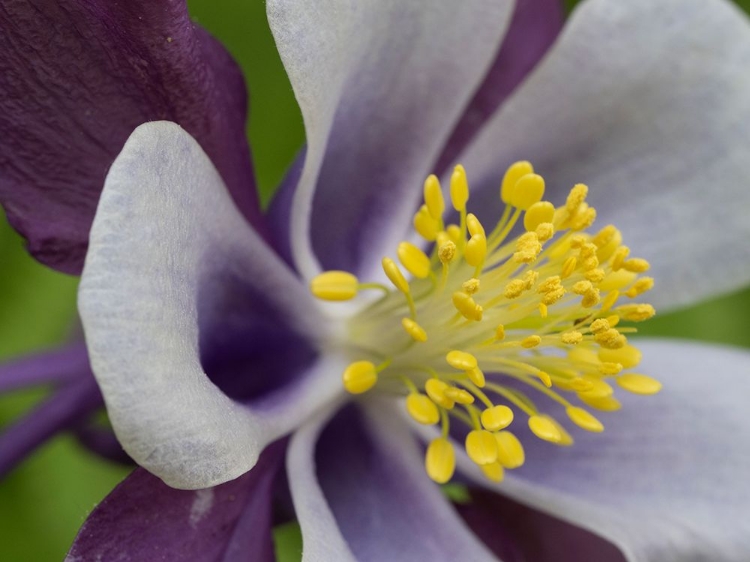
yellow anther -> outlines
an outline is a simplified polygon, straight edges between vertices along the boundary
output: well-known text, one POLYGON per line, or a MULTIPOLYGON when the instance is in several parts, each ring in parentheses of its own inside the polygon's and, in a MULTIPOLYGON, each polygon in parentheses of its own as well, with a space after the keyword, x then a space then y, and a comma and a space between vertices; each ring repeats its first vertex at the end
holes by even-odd
POLYGON ((541 337, 537 335, 532 335, 525 338, 521 341, 521 346, 527 349, 530 349, 538 346, 541 342, 541 337))
POLYGON ((578 331, 574 330, 561 334, 561 339, 564 344, 577 345, 583 341, 583 334, 578 331))
POLYGON ((550 223, 554 220, 555 209, 552 203, 545 201, 539 201, 530 206, 526 211, 524 217, 524 228, 528 231, 535 231, 541 224, 550 223))
POLYGON ((495 331, 495 339, 499 341, 501 341, 505 339, 505 329, 504 325, 500 324, 501 325, 498 325, 495 331))
POLYGON ((573 249, 579 249, 588 242, 588 237, 583 234, 576 234, 571 236, 570 241, 570 247, 573 249))
POLYGON ((500 195, 502 201, 507 204, 511 204, 511 196, 518 180, 525 175, 533 173, 533 166, 527 161, 518 161, 511 165, 506 171, 501 184, 500 195))
POLYGON ((445 204, 440 183, 436 175, 429 175, 424 183, 424 201, 431 217, 437 221, 441 220, 445 208, 445 204))
POLYGON ((318 275, 311 280, 310 285, 310 289, 313 295, 319 299, 331 301, 343 301, 352 299, 357 295, 359 284, 357 277, 345 271, 328 271, 318 275))
POLYGON ((496 431, 501 430, 509 426, 513 420, 514 416, 513 411, 507 406, 503 405, 499 405, 484 410, 481 415, 481 422, 484 428, 490 431, 496 431))
POLYGON ((457 244, 461 238, 461 231, 459 227, 455 224, 451 224, 445 229, 446 234, 450 240, 457 244))
POLYGON ((392 259, 386 257, 382 259, 382 266, 386 275, 395 287, 404 294, 408 294, 410 292, 409 285, 407 281, 396 264, 392 259))
POLYGON ((520 279, 514 279, 506 285, 503 293, 505 298, 510 299, 518 298, 527 288, 527 284, 524 280, 520 279))
POLYGON ((540 380, 547 388, 551 388, 552 384, 552 382, 551 378, 549 374, 543 371, 537 371, 535 374, 540 380))
POLYGON ((540 242, 545 242, 552 238, 555 232, 553 223, 542 223, 534 231, 537 235, 540 242))
POLYGON ((584 271, 585 269, 584 277, 593 283, 597 284, 601 282, 606 276, 606 272, 602 269, 597 267, 587 270, 584 264, 584 271))
POLYGON ((541 282, 537 288, 537 292, 541 294, 550 292, 561 287, 561 278, 558 276, 553 276, 545 279, 541 282))
POLYGON ((485 430, 474 430, 468 433, 465 442, 466 451, 471 460, 480 466, 493 463, 498 459, 498 449, 497 442, 493 434, 485 430))
POLYGON ((526 289, 531 289, 537 280, 539 275, 537 271, 533 270, 528 270, 524 275, 523 279, 526 284, 526 289))
POLYGON ((472 369, 466 370, 466 374, 472 383, 476 385, 477 387, 482 388, 485 386, 486 382, 485 376, 482 370, 477 367, 472 369))
POLYGON ((591 282, 586 280, 582 280, 575 283, 572 288, 573 293, 580 295, 584 295, 593 289, 593 286, 591 282))
POLYGON ((454 258, 456 254, 456 245, 453 241, 449 240, 439 246, 438 252, 438 256, 441 263, 446 264, 450 263, 454 258))
POLYGON ((469 193, 468 184, 465 171, 462 165, 456 165, 450 179, 450 194, 453 207, 456 211, 460 211, 465 210, 466 204, 469 198, 469 193))
POLYGON ((624 368, 628 369, 637 366, 640 362, 642 355, 640 351, 635 347, 631 345, 626 345, 618 349, 600 349, 598 353, 599 359, 603 362, 614 362, 622 364, 624 368))
POLYGON ((542 247, 537 235, 535 232, 527 232, 519 237, 516 248, 518 249, 513 255, 514 261, 518 263, 530 263, 535 261, 541 251, 542 247))
POLYGON ((487 254, 487 241, 485 236, 481 234, 472 235, 467 243, 464 256, 466 261, 470 266, 477 267, 483 264, 487 254))
POLYGON ((456 309, 467 319, 477 321, 481 321, 483 314, 483 308, 475 302, 471 296, 461 291, 453 292, 452 301, 456 309))
POLYGON ((428 338, 426 331, 416 322, 409 318, 402 318, 402 325, 404 329, 407 333, 414 341, 421 342, 426 342, 428 338))
POLYGON ((619 297, 619 291, 613 290, 607 293, 603 301, 601 307, 603 312, 609 311, 614 304, 615 304, 619 297))
POLYGON ((542 301, 545 305, 549 306, 557 302, 565 295, 565 288, 561 286, 557 288, 548 292, 542 297, 542 301))
POLYGON ((616 375, 620 373, 623 369, 623 365, 619 363, 609 362, 602 362, 599 367, 599 372, 605 375, 616 375))
POLYGON ((579 208, 579 210, 576 214, 570 221, 570 226, 571 230, 576 231, 584 230, 592 225, 595 221, 597 214, 595 208, 589 206, 584 202, 579 208))
POLYGON ((531 173, 520 177, 516 182, 511 193, 511 199, 510 204, 523 210, 527 210, 536 203, 540 202, 544 194, 545 188, 545 183, 543 178, 537 174, 531 173))
POLYGON ((472 354, 456 350, 452 350, 446 354, 446 360, 451 367, 460 370, 469 370, 477 367, 477 359, 472 354))
POLYGON ((610 329, 610 325, 607 319, 596 319, 591 323, 590 327, 590 331, 594 334, 598 334, 605 331, 610 329))
POLYGON ((462 283, 462 290, 466 293, 470 295, 476 294, 480 288, 480 279, 472 278, 462 283))
POLYGON ((569 384, 570 388, 578 392, 585 392, 591 390, 594 386, 591 380, 586 379, 579 377, 570 381, 569 384))
POLYGON ((368 361, 357 361, 349 365, 345 370, 342 376, 343 384, 346 390, 352 394, 361 394, 368 391, 377 383, 378 377, 374 364, 368 361))
POLYGON ((601 397, 610 396, 613 394, 613 390, 610 385, 599 378, 586 376, 582 379, 588 382, 590 386, 585 390, 579 391, 579 397, 601 397))
POLYGON ((541 318, 547 318, 548 314, 548 309, 547 305, 541 302, 540 302, 538 306, 541 318))
POLYGON ((481 223, 478 219, 473 213, 469 213, 466 218, 468 231, 470 235, 474 236, 480 234, 484 236, 486 235, 485 230, 481 223))
POLYGON ((619 349, 625 346, 627 342, 626 338, 615 328, 610 328, 596 334, 594 338, 597 343, 599 343, 602 348, 611 349, 619 349))
POLYGON ((661 390, 662 385, 658 380, 643 374, 628 373, 618 377, 616 380, 618 385, 629 392, 642 395, 652 395, 657 393, 661 390))
POLYGON ((565 207, 569 214, 574 215, 578 212, 580 206, 585 200, 588 194, 588 187, 584 184, 576 184, 571 190, 566 201, 565 207))
POLYGON ((553 423, 549 418, 538 415, 529 416, 528 425, 529 427, 534 434, 541 439, 554 443, 558 443, 562 441, 562 434, 556 424, 553 423))
POLYGON ((563 264, 561 275, 560 278, 564 279, 568 278, 574 271, 577 265, 577 258, 574 256, 569 256, 563 264))
POLYGON ((584 403, 590 407, 600 411, 611 412, 619 410, 621 406, 620 402, 612 396, 598 397, 590 397, 579 395, 579 397, 584 403))
POLYGON ((501 431, 494 434, 497 445, 498 453, 498 462, 507 469, 512 469, 517 468, 523 465, 525 461, 525 453, 522 445, 515 435, 508 431, 501 431))
POLYGON ((650 269, 650 265, 648 261, 644 259, 640 258, 632 258, 627 260, 622 263, 622 267, 627 271, 638 273, 642 273, 650 269))
POLYGON ((450 388, 448 384, 436 378, 429 378, 425 384, 425 390, 430 399, 438 405, 444 408, 449 409, 453 408, 454 404, 454 401, 445 395, 445 391, 450 388))
POLYGON ((413 218, 413 224, 415 231, 427 241, 435 241, 440 227, 438 221, 430 215, 429 211, 426 205, 422 205, 413 218))
POLYGON ((425 458, 425 468, 428 475, 432 480, 440 484, 444 484, 450 480, 455 470, 455 454, 452 445, 448 439, 442 437, 434 440, 428 446, 425 458))
POLYGON ((432 425, 438 422, 440 418, 439 410, 434 402, 424 394, 413 392, 407 396, 406 403, 406 407, 409 414, 414 420, 421 424, 428 425, 432 425))
POLYGON ((615 232, 612 238, 608 243, 603 246, 601 246, 597 252, 597 256, 602 263, 607 261, 614 255, 615 251, 619 248, 622 243, 623 238, 621 232, 615 228, 615 232))
POLYGON ((578 347, 568 350, 568 358, 575 363, 584 365, 597 364, 599 363, 598 355, 592 348, 586 347, 578 347))
POLYGON ((619 316, 615 314, 616 315, 611 315, 606 318, 610 326, 611 327, 615 327, 619 324, 620 320, 619 316))
POLYGON ((623 245, 618 248, 613 254, 612 259, 612 268, 615 272, 621 269, 625 261, 629 255, 630 251, 629 247, 623 245))
POLYGON ((617 311, 624 320, 636 322, 644 321, 653 317, 656 313, 656 312, 653 306, 649 304, 633 304, 629 305, 623 305, 617 308, 617 311))
POLYGON ((498 483, 502 481, 504 477, 504 469, 502 465, 497 461, 491 464, 481 465, 480 467, 483 473, 487 479, 493 482, 498 483))
POLYGON ((607 245, 617 236, 618 230, 615 226, 610 224, 602 228, 597 234, 592 237, 591 241, 595 245, 600 249, 607 245))
POLYGON ((585 293, 581 302, 581 306, 585 308, 590 308, 597 305, 601 301, 599 289, 593 288, 585 293))
POLYGON ((542 417, 547 419, 552 425, 556 427, 561 437, 560 441, 555 443, 556 445, 561 446, 569 446, 573 444, 573 439, 571 435, 567 432, 565 428, 552 417, 547 415, 543 415, 542 417))
POLYGON ((578 426, 588 431, 595 432, 602 432, 604 429, 602 423, 587 411, 581 408, 573 406, 566 408, 566 413, 571 420, 578 426))
POLYGON ((444 393, 446 397, 452 400, 456 403, 464 405, 472 404, 475 400, 474 396, 466 390, 453 387, 448 387, 444 393))
POLYGON ((625 293, 628 297, 633 298, 642 294, 652 289, 654 285, 654 279, 650 277, 644 277, 637 280, 625 293))
POLYGON ((398 245, 397 254, 399 259, 403 266, 413 275, 418 278, 424 278, 428 277, 431 271, 431 265, 430 260, 421 249, 408 242, 402 242, 398 245))

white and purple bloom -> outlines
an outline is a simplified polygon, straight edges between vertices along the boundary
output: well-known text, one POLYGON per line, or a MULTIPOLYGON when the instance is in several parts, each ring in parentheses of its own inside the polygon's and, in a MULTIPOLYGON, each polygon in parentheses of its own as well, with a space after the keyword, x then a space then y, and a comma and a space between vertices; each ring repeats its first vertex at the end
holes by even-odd
MULTIPOLYGON (((742 480, 750 465, 750 435, 743 421, 750 360, 748 353, 695 344, 641 340, 642 369, 662 380, 666 389, 654 399, 623 400, 623 411, 610 415, 604 435, 575 432, 576 446, 560 449, 518 429, 527 462, 499 484, 480 480, 468 459, 459 453, 457 468, 478 499, 459 514, 425 476, 420 442, 385 391, 349 401, 340 376, 353 357, 355 334, 339 329, 345 322, 310 297, 308 283, 324 269, 342 269, 367 279, 409 231, 425 176, 462 161, 472 181, 471 201, 485 225, 499 217, 498 185, 508 165, 529 158, 548 181, 547 198, 560 202, 571 185, 583 179, 593 186, 590 200, 601 224, 616 223, 632 247, 651 262, 657 283, 649 299, 662 310, 746 284, 750 272, 745 215, 749 162, 744 153, 750 131, 750 27, 743 15, 725 1, 586 1, 545 53, 557 31, 551 3, 477 0, 458 4, 426 2, 268 2, 269 20, 306 122, 307 146, 264 219, 237 194, 252 190, 252 177, 229 174, 223 150, 246 151, 213 126, 191 131, 192 107, 182 116, 147 114, 127 141, 107 173, 90 237, 79 301, 91 363, 120 442, 133 459, 158 478, 139 468, 94 511, 71 550, 70 560, 184 558, 201 560, 270 559, 271 496, 281 465, 285 466, 294 507, 304 537, 304 560, 516 560, 746 560, 750 552, 750 530, 744 517, 750 494, 742 480)), ((28 166, 1 186, 5 205, 35 252, 70 270, 80 264, 94 204, 80 217, 76 198, 60 203, 28 166), (28 201, 31 188, 44 195, 46 214, 28 201), (60 216, 65 227, 55 228, 48 216, 60 216), (61 257, 49 247, 74 248, 61 257)), ((111 14, 93 12, 91 27, 111 22, 111 14)), ((18 147, 30 147, 22 133, 32 118, 17 128, 18 147)), ((555 405, 544 402, 544 411, 556 416, 555 405)), ((35 162, 21 152, 13 162, 35 162)), ((87 191, 98 194, 94 177, 87 191)))

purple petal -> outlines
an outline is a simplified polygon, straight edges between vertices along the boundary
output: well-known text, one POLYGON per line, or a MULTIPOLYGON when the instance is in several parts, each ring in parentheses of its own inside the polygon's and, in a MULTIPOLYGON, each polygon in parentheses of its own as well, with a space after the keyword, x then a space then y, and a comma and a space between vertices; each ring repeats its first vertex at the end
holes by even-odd
POLYGON ((750 280, 750 223, 742 211, 750 206, 750 191, 746 187, 750 164, 745 148, 750 141, 750 75, 746 71, 750 57, 750 26, 745 15, 729 2, 714 0, 617 1, 592 0, 579 5, 554 48, 494 117, 461 158, 473 184, 479 188, 472 206, 488 223, 498 216, 497 187, 505 167, 516 159, 529 159, 548 180, 549 196, 557 204, 564 202, 564 193, 577 181, 591 185, 591 202, 599 211, 599 224, 615 223, 636 255, 650 259, 657 284, 649 298, 659 309, 679 305, 746 285, 750 280))
POLYGON ((73 432, 75 436, 81 444, 96 454, 113 462, 129 465, 133 465, 133 460, 129 457, 117 440, 112 430, 108 428, 97 427, 87 424, 83 424, 79 427, 73 428, 73 432))
POLYGON ((546 53, 562 29, 565 17, 561 0, 518 0, 510 25, 501 47, 489 71, 454 130, 433 171, 442 174, 489 118, 532 70, 546 53))
POLYGON ((67 557, 67 562, 98 560, 142 561, 151 560, 189 560, 199 562, 236 562, 249 560, 261 562, 274 560, 271 532, 271 492, 284 450, 283 444, 276 444, 266 449, 253 470, 237 479, 217 487, 193 491, 175 490, 142 469, 138 469, 105 498, 84 523, 67 557))
MULTIPOLYGON (((746 516, 750 506, 750 488, 746 477, 750 470, 750 427, 746 422, 746 402, 750 392, 750 352, 693 343, 670 341, 640 341, 643 360, 638 370, 660 379, 665 387, 654 397, 621 396, 622 410, 609 414, 598 414, 606 428, 603 435, 571 430, 576 443, 571 447, 559 448, 534 438, 520 425, 516 429, 526 449, 526 464, 509 475, 496 489, 518 501, 603 536, 619 547, 628 560, 670 562, 693 560, 740 562, 750 559, 750 524, 746 516)), ((565 415, 550 405, 544 409, 562 420, 565 415)), ((461 457, 461 466, 468 470, 467 459, 461 457)))
POLYGON ((308 277, 319 270, 313 251, 324 268, 342 268, 358 271, 368 261, 390 249, 394 238, 404 236, 400 229, 408 223, 427 171, 434 162, 485 73, 510 18, 513 3, 472 0, 468 2, 446 2, 382 0, 351 3, 274 0, 267 3, 271 27, 302 112, 307 134, 307 156, 294 200, 291 220, 292 247, 297 267, 308 277))
POLYGON ((29 251, 44 263, 65 272, 78 273, 83 265, 89 230, 106 173, 130 133, 139 123, 167 119, 178 122, 198 140, 217 166, 236 203, 247 219, 259 225, 259 213, 245 133, 246 96, 241 72, 220 44, 192 23, 183 0, 108 2, 60 2, 55 0, 11 1, 0 6, 0 128, 0 199, 13 226, 27 238, 29 251))
POLYGON ((141 125, 131 136, 109 172, 91 233, 91 242, 79 294, 79 307, 94 372, 102 389, 113 427, 126 452, 137 462, 175 488, 202 488, 233 479, 252 468, 264 446, 296 427, 317 408, 341 394, 340 363, 321 363, 311 368, 311 342, 325 333, 326 326, 308 290, 246 223, 232 203, 214 167, 200 147, 181 127, 165 121, 141 125), (280 376, 300 359, 296 355, 301 345, 308 354, 305 375, 287 379, 280 376), (205 372, 210 363, 219 372, 217 382, 247 378, 248 385, 238 382, 222 392, 205 372), (258 336, 258 326, 266 326, 264 336, 258 336), (245 350, 238 347, 245 335, 245 350), (245 371, 243 365, 256 365, 245 371))
POLYGON ((608 562, 625 562, 623 555, 614 545, 593 533, 503 496, 479 489, 471 489, 469 502, 456 506, 459 512, 468 525, 503 562, 574 562, 585 561, 608 562))
POLYGON ((41 353, 15 360, 0 367, 0 393, 6 392, 25 387, 51 383, 59 384, 90 375, 90 368, 85 345, 81 342, 59 349, 41 353))
POLYGON ((16 464, 37 447, 56 433, 67 429, 83 420, 102 405, 102 398, 94 379, 89 377, 70 383, 55 391, 51 398, 45 400, 23 417, 17 420, 9 427, 4 428, 0 434, 0 478, 8 473, 16 464))
POLYGON ((367 403, 367 412, 363 413, 352 406, 342 411, 322 433, 315 449, 320 426, 305 427, 292 438, 288 460, 288 468, 294 501, 303 534, 303 560, 342 560, 341 552, 331 546, 346 544, 356 560, 422 561, 496 560, 465 525, 441 493, 440 488, 429 480, 424 472, 423 455, 410 433, 409 427, 399 419, 391 403, 377 400, 367 403))

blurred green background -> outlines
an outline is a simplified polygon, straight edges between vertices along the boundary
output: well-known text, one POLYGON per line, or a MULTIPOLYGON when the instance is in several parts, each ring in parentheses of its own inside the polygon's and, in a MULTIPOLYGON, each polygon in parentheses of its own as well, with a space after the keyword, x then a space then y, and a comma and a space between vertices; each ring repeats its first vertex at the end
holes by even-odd
MULTIPOLYGON (((87 514, 129 471, 91 455, 66 436, 60 436, 44 446, 0 484, 0 561, 48 561, 61 560, 87 514)), ((267 200, 303 141, 303 129, 300 114, 268 29, 263 0, 190 0, 189 5, 195 20, 221 39, 244 69, 251 98, 251 115, 248 127, 263 201, 267 200)), ((62 342, 74 324, 77 280, 48 270, 30 259, 23 250, 23 242, 8 226, 3 217, 0 226, 0 359, 7 359, 62 342)), ((750 330, 745 329, 750 310, 750 289, 678 313, 659 316, 645 325, 640 333, 688 338, 750 347, 750 330)), ((44 390, 36 389, 0 396, 0 427, 4 426, 44 396, 44 390)), ((300 540, 295 525, 277 530, 276 539, 280 560, 299 560, 300 540)), ((736 2, 746 11, 750 11, 750 0, 736 2)), ((565 1, 570 10, 577 2, 565 1)))

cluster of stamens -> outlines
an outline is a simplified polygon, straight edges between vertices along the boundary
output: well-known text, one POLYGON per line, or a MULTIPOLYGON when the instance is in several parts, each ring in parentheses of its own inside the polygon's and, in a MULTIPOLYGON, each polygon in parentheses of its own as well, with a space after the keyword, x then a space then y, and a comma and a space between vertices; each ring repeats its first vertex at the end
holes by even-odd
POLYGON ((574 441, 560 423, 540 409, 524 390, 535 391, 562 405, 570 421, 587 431, 602 432, 604 426, 587 408, 611 412, 620 408, 611 383, 635 394, 655 394, 661 383, 646 375, 627 371, 638 365, 642 354, 626 338, 635 328, 622 325, 645 320, 656 314, 651 305, 620 300, 636 298, 653 287, 653 278, 641 276, 650 266, 644 259, 630 257, 619 230, 610 224, 593 234, 587 232, 596 218, 595 209, 586 203, 587 186, 576 184, 561 207, 542 200, 546 184, 527 161, 514 163, 505 174, 499 193, 506 210, 490 234, 468 209, 469 190, 464 167, 456 166, 450 180, 450 200, 459 217, 459 224, 444 224, 445 201, 437 176, 428 177, 424 185, 424 203, 414 217, 414 230, 433 247, 429 255, 411 242, 402 242, 396 251, 400 267, 392 258, 382 258, 383 271, 392 285, 360 282, 352 273, 330 270, 311 280, 311 291, 320 299, 338 301, 353 299, 361 289, 382 290, 383 296, 355 315, 347 325, 348 348, 357 359, 343 372, 343 385, 353 395, 371 391, 404 396, 406 412, 419 424, 441 424, 442 434, 428 445, 425 462, 427 474, 438 483, 448 482, 455 470, 455 452, 448 432, 454 419, 466 425, 465 451, 491 481, 501 481, 505 470, 516 468, 524 463, 524 448, 509 427, 519 413, 524 415, 531 432, 540 439, 565 447, 574 441), (525 233, 508 239, 521 217, 525 233))

